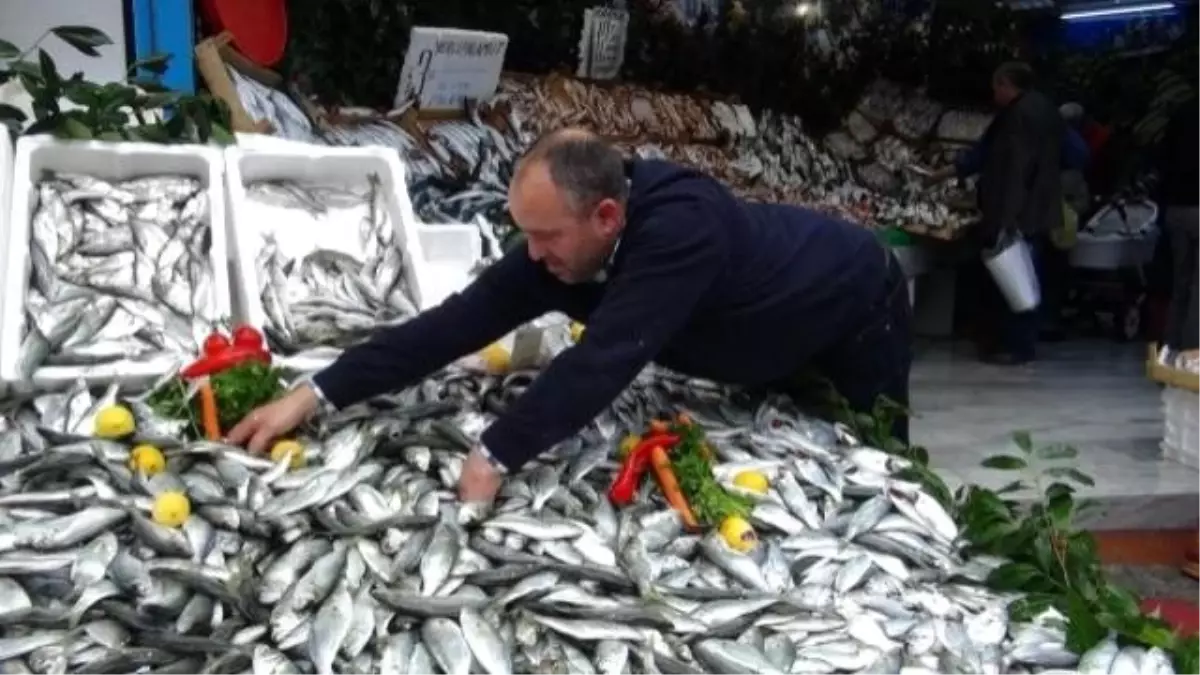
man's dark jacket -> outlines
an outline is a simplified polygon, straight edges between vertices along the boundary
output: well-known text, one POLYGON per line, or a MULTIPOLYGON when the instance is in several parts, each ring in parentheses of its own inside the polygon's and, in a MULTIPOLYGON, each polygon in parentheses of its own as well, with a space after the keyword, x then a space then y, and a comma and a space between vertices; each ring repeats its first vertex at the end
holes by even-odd
POLYGON ((512 470, 581 429, 608 406, 652 360, 678 371, 731 384, 763 385, 794 374, 823 352, 856 336, 872 317, 887 284, 887 255, 869 230, 806 209, 743 202, 710 176, 662 161, 634 161, 630 167, 631 190, 625 230, 603 280, 569 285, 555 278, 521 246, 491 266, 463 291, 406 323, 379 332, 370 341, 346 351, 340 359, 313 379, 330 401, 338 407, 411 384, 460 357, 478 350, 539 315, 556 310, 587 324, 581 342, 560 353, 517 402, 483 434, 482 443, 495 458, 512 470))
POLYGON ((1066 127, 1057 108, 1049 98, 1037 91, 1027 91, 1000 111, 986 130, 983 140, 983 162, 978 185, 978 197, 982 218, 981 235, 985 243, 993 244, 1002 232, 1020 232, 1030 236, 1044 235, 1060 227, 1063 221, 1060 151, 1066 127))
POLYGON ((1179 106, 1170 117, 1159 146, 1157 167, 1160 174, 1159 197, 1160 204, 1166 207, 1193 207, 1200 204, 1200 164, 1197 150, 1200 145, 1200 99, 1194 98, 1179 106))

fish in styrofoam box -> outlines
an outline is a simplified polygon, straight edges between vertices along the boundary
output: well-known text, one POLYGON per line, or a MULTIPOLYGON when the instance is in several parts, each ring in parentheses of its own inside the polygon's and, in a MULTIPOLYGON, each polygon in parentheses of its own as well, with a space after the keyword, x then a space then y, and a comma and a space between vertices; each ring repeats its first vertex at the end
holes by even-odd
MULTIPOLYGON (((344 349, 382 325, 408 319, 429 306, 424 288, 426 258, 405 181, 405 168, 394 151, 381 148, 337 148, 291 143, 285 145, 227 149, 225 155, 233 237, 234 296, 239 320, 261 328, 270 335, 281 368, 305 373, 325 367, 344 349), (317 308, 320 289, 312 288, 313 280, 360 278, 370 294, 347 299, 347 319, 330 322, 317 308), (305 278, 283 273, 288 260, 320 269, 320 273, 305 278), (403 299, 403 313, 383 319, 371 308, 398 307, 403 299)), ((343 286, 326 283, 332 293, 343 286)))
POLYGON ((58 140, 48 136, 24 137, 17 142, 8 212, 8 239, 0 271, 6 292, 0 320, 0 380, 32 387, 59 387, 82 380, 91 385, 152 381, 176 367, 179 353, 196 350, 215 322, 230 317, 228 268, 225 253, 225 196, 221 151, 207 146, 58 140), (145 243, 134 247, 130 213, 143 220, 145 243), (68 203, 60 198, 65 190, 79 197, 68 203), (38 333, 27 331, 29 321, 38 321, 38 333), (72 249, 58 252, 64 236, 72 249), (61 289, 69 287, 77 291, 63 295, 61 289))

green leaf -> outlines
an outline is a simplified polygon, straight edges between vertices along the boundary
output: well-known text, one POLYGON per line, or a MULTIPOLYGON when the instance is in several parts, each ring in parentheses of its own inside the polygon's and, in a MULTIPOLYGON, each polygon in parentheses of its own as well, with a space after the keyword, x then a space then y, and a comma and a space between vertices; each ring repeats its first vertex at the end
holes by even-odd
POLYGON ((1089 487, 1094 486, 1095 482, 1092 478, 1073 467, 1051 467, 1044 471, 1045 475, 1057 478, 1064 478, 1089 487))
POLYGON ((1103 592, 1103 601, 1108 613, 1117 616, 1129 616, 1140 615, 1141 611, 1138 599, 1134 594, 1126 589, 1114 586, 1106 586, 1103 592))
POLYGON ((45 86, 47 90, 46 95, 52 95, 56 97, 61 96, 62 79, 57 70, 56 65, 51 56, 43 49, 39 49, 38 57, 39 59, 39 69, 45 86))
POLYGON ((1077 457, 1078 451, 1073 447, 1063 444, 1053 444, 1038 448, 1034 454, 1037 459, 1047 461, 1070 459, 1077 457))
POLYGON ((82 122, 72 117, 66 117, 61 120, 60 129, 66 138, 81 140, 89 140, 93 138, 92 131, 82 122))
POLYGON ((161 109, 173 105, 180 99, 181 95, 175 92, 149 93, 137 97, 135 101, 135 105, 148 109, 161 109))
POLYGON ((1018 531, 1020 526, 1010 521, 998 520, 981 527, 977 531, 973 531, 969 536, 970 541, 979 546, 986 548, 986 546, 1011 535, 1018 531))
POLYGON ((1019 491, 1026 488, 1026 486, 1024 482, 1020 480, 1015 480, 996 490, 996 494, 1001 495, 1019 491))
POLYGON ((170 54, 162 53, 156 53, 138 60, 129 66, 129 72, 135 73, 144 69, 156 75, 162 75, 167 69, 171 56, 170 54))
POLYGON ((135 77, 129 81, 130 85, 141 89, 146 92, 157 93, 162 93, 170 90, 155 79, 135 77))
POLYGON ((1051 500, 1061 495, 1073 496, 1076 492, 1075 488, 1068 484, 1059 482, 1054 482, 1047 487, 1044 495, 1047 501, 1051 500))
POLYGON ((1200 638, 1193 635, 1179 640, 1177 645, 1172 653, 1175 672, 1180 673, 1200 673, 1200 638))
POLYGON ((11 121, 19 123, 25 122, 28 118, 25 112, 20 109, 8 104, 0 103, 0 121, 6 122, 11 121))
POLYGON ((1107 631, 1097 615, 1083 598, 1074 593, 1069 593, 1066 597, 1066 614, 1068 621, 1065 646, 1074 653, 1082 654, 1105 638, 1107 631))
POLYGON ((1021 458, 1009 455, 995 455, 985 459, 982 463, 982 467, 1001 470, 1019 470, 1024 469, 1028 466, 1025 460, 1021 458))
POLYGON ((227 129, 223 125, 214 123, 212 129, 212 140, 218 144, 223 145, 231 145, 236 144, 237 140, 235 136, 227 129))
POLYGON ((1059 494, 1047 502, 1046 507, 1046 513, 1054 527, 1059 530, 1064 530, 1068 529, 1072 521, 1074 513, 1074 502, 1071 496, 1067 494, 1059 494))
POLYGON ((1054 554, 1052 545, 1049 533, 1044 533, 1034 539, 1033 546, 1033 556, 1039 569, 1043 570, 1047 575, 1060 581, 1066 584, 1067 580, 1062 578, 1064 576, 1054 554))
POLYGON ((1027 455, 1033 453, 1033 446, 1031 436, 1028 431, 1015 431, 1012 437, 1014 442, 1021 451, 1027 455))
POLYGON ((97 140, 113 142, 120 142, 126 140, 124 135, 118 131, 109 130, 100 133, 96 135, 97 140))
POLYGON ((4 40, 0 40, 0 59, 7 60, 17 57, 20 53, 20 49, 12 43, 4 40))
POLYGON ((1025 563, 1011 562, 1004 564, 992 571, 987 580, 988 585, 998 590, 1019 591, 1044 586, 1045 576, 1042 572, 1032 565, 1025 563))
POLYGON ((20 75, 25 75, 38 78, 40 83, 41 77, 41 70, 38 64, 28 61, 21 60, 13 62, 7 65, 10 69, 20 75))
POLYGON ((1014 622, 1029 622, 1052 606, 1054 597, 1049 594, 1031 593, 1015 601, 1009 605, 1009 617, 1014 622))
POLYGON ((94 57, 100 55, 96 48, 113 44, 112 40, 103 32, 90 26, 59 26, 51 29, 52 34, 70 45, 78 51, 86 55, 94 57))

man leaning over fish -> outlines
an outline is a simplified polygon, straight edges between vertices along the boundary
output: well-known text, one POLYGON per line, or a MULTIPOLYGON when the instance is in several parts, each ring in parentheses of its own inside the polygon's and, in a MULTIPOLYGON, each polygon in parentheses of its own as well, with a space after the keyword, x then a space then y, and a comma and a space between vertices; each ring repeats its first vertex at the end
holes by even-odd
MULTIPOLYGON (((866 229, 804 208, 741 201, 714 178, 661 160, 625 160, 617 148, 584 129, 562 129, 541 138, 520 161, 509 191, 509 208, 527 243, 513 249, 460 292, 408 322, 381 330, 278 400, 256 410, 229 432, 228 441, 261 451, 323 407, 338 408, 412 384, 547 312, 560 311, 588 326, 579 343, 562 352, 509 410, 487 429, 464 465, 458 492, 465 501, 492 501, 504 476, 582 428, 613 401, 651 361, 694 377, 800 395, 815 377, 833 387, 855 411, 870 411, 881 395, 907 406, 911 348, 909 296, 898 261, 866 229)), ((892 433, 907 441, 907 420, 899 419, 892 433)))

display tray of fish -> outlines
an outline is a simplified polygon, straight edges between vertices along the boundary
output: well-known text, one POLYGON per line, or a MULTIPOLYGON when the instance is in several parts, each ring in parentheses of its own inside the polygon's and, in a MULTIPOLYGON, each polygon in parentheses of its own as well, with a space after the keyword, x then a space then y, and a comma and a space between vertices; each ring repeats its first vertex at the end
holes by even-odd
POLYGON ((81 377, 96 384, 121 379, 151 381, 172 368, 183 355, 192 353, 217 322, 230 316, 224 221, 225 206, 220 152, 204 147, 163 147, 139 144, 71 143, 26 137, 18 142, 14 167, 10 245, 4 253, 5 294, 0 329, 0 380, 34 386, 64 386, 81 377))
MULTIPOLYGON (((459 503, 454 491, 467 451, 486 425, 528 387, 536 373, 484 376, 448 371, 409 389, 314 419, 295 446, 269 458, 211 441, 183 443, 141 401, 113 387, 95 395, 84 387, 32 400, 4 416, 0 444, 0 657, 10 672, 401 673, 833 673, 1034 672, 1081 665, 1056 621, 1010 622, 1005 607, 1018 596, 992 592, 979 583, 1002 560, 965 556, 955 523, 934 498, 898 475, 906 461, 862 445, 837 426, 800 416, 781 400, 766 399, 735 406, 723 388, 650 369, 588 427, 506 479, 494 505, 459 503), (635 505, 617 510, 605 495, 615 472, 610 454, 622 434, 683 410, 708 434, 718 477, 752 468, 771 480, 747 516, 760 536, 752 549, 740 552, 715 533, 688 533, 648 483, 635 505), (111 402, 124 401, 135 419, 137 448, 84 435, 111 402)), ((1171 672, 1163 653, 1118 651, 1107 643, 1083 658, 1100 672, 1133 664, 1142 672, 1171 672)))
POLYGON ((305 150, 230 150, 228 171, 239 272, 236 301, 249 323, 262 327, 273 353, 282 357, 284 367, 305 370, 321 368, 346 347, 361 341, 378 328, 406 321, 422 309, 421 278, 425 258, 404 185, 404 170, 395 154, 381 149, 325 149, 311 153, 305 150))

